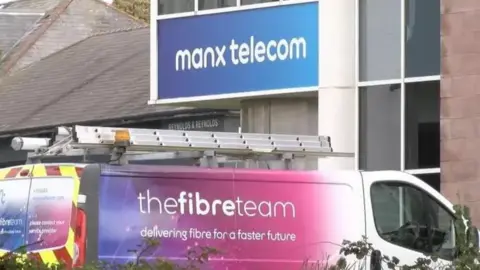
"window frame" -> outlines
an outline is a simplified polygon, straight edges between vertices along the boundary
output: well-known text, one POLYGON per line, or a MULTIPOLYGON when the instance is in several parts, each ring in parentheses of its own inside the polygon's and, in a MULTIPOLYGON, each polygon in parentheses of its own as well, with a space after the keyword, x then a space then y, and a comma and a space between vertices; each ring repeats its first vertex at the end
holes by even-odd
POLYGON ((235 11, 255 9, 260 8, 273 7, 281 5, 292 5, 299 4, 303 3, 316 2, 316 0, 279 0, 263 2, 259 3, 247 4, 242 4, 240 0, 236 0, 235 5, 231 6, 223 7, 219 7, 211 9, 199 9, 199 0, 192 0, 195 8, 191 11, 161 13, 159 13, 159 4, 158 0, 156 0, 151 2, 150 14, 150 18, 152 22, 160 20, 177 18, 194 16, 201 15, 206 15, 223 13, 235 11))
MULTIPOLYGON (((405 171, 406 157, 405 148, 406 144, 405 131, 405 93, 406 83, 424 82, 435 81, 440 81, 441 77, 441 74, 424 76, 410 77, 406 76, 406 16, 408 11, 406 9, 406 2, 409 0, 400 0, 401 6, 400 11, 400 53, 398 56, 400 59, 400 76, 396 78, 380 80, 361 80, 360 75, 360 36, 364 34, 360 26, 360 12, 361 0, 355 0, 355 11, 355 73, 356 89, 355 101, 356 106, 355 123, 355 169, 360 170, 360 146, 361 142, 360 125, 359 126, 360 116, 359 102, 360 90, 362 87, 383 85, 400 84, 401 95, 400 106, 401 110, 400 119, 400 129, 401 131, 399 144, 400 144, 400 167, 400 171, 405 171)), ((436 168, 424 168, 427 169, 439 169, 438 167, 436 168)), ((410 171, 419 169, 412 168, 410 171)))
MULTIPOLYGON (((397 188, 402 187, 408 187, 420 192, 429 199, 435 203, 448 214, 451 218, 453 224, 454 234, 454 239, 457 239, 457 230, 455 226, 457 219, 453 210, 446 206, 422 188, 407 182, 399 180, 393 181, 376 181, 371 184, 369 189, 370 195, 370 201, 372 209, 372 215, 376 231, 378 236, 384 241, 390 244, 416 252, 432 255, 436 255, 441 259, 451 261, 455 259, 456 255, 450 258, 446 258, 438 254, 434 254, 429 252, 417 250, 412 249, 408 247, 400 245, 394 242, 389 241, 382 236, 378 228, 377 222, 377 218, 375 216, 375 210, 373 200, 373 195, 372 191, 374 186, 379 185, 395 185, 397 188)), ((454 244, 454 248, 458 247, 457 246, 456 241, 454 244)))

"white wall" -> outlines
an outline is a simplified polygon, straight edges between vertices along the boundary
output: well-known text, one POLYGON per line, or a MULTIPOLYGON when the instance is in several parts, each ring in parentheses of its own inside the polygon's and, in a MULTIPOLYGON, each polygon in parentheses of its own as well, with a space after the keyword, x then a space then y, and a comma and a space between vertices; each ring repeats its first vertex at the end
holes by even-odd
MULTIPOLYGON (((318 134, 331 136, 334 152, 345 152, 354 153, 356 136, 355 127, 356 110, 355 97, 356 82, 355 73, 355 1, 351 0, 324 0, 320 2, 319 29, 319 74, 320 88, 318 94, 318 134)), ((335 158, 319 159, 318 164, 319 168, 338 169, 355 169, 355 158, 350 158, 335 158)))
MULTIPOLYGON (((276 98, 247 100, 242 102, 242 114, 241 118, 242 124, 242 132, 268 133, 285 134, 316 135, 318 130, 317 126, 318 116, 318 105, 315 97, 311 98, 276 98)), ((294 164, 294 168, 301 169, 317 169, 317 161, 315 157, 314 159, 300 160, 294 164)), ((273 168, 278 165, 270 163, 270 167, 273 168)))

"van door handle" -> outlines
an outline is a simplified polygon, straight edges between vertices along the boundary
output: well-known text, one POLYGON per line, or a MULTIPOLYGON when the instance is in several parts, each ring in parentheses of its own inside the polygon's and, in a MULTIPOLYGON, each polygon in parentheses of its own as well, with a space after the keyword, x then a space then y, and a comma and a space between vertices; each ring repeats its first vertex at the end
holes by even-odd
POLYGON ((370 269, 373 270, 381 270, 382 268, 382 255, 380 250, 373 250, 371 254, 370 265, 370 269))

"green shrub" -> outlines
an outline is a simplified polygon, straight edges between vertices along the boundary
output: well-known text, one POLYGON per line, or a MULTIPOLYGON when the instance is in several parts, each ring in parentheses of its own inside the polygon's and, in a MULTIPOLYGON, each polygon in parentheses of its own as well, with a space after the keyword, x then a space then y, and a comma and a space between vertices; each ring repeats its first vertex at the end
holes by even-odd
POLYGON ((113 5, 117 8, 138 19, 147 23, 149 22, 150 18, 150 0, 114 0, 113 5))
MULTIPOLYGON (((103 270, 107 269, 124 270, 194 270, 199 269, 200 266, 208 262, 209 257, 219 253, 215 248, 205 247, 198 246, 189 250, 186 256, 187 262, 185 265, 179 265, 173 262, 163 258, 159 258, 153 262, 148 262, 141 257, 151 249, 156 247, 160 244, 158 241, 150 239, 145 239, 144 243, 135 249, 129 251, 135 255, 136 261, 121 265, 116 265, 100 262, 91 263, 78 269, 87 270, 103 270)), ((63 270, 68 268, 64 265, 45 265, 40 261, 28 258, 26 255, 26 245, 10 253, 8 253, 0 257, 0 270, 22 269, 25 270, 63 270)))
MULTIPOLYGON (((190 250, 187 255, 187 264, 181 266, 163 258, 159 258, 154 262, 148 262, 142 258, 145 253, 160 244, 157 240, 146 239, 143 244, 130 251, 136 256, 137 260, 124 265, 111 265, 103 263, 93 263, 80 268, 86 270, 114 269, 123 270, 194 270, 207 263, 210 256, 219 254, 218 250, 208 247, 197 247, 190 250)), ((451 264, 440 267, 446 270, 454 269, 459 270, 480 270, 480 253, 478 247, 476 229, 471 223, 469 209, 462 206, 455 206, 457 221, 455 225, 456 235, 457 257, 451 264)), ((350 241, 344 241, 341 246, 340 253, 340 258, 332 265, 326 265, 319 261, 313 262, 306 260, 300 270, 324 270, 361 269, 365 263, 369 263, 371 256, 375 256, 376 252, 374 247, 365 236, 363 239, 354 242, 350 241), (352 264, 348 264, 349 261, 356 261, 352 264)), ((62 270, 67 268, 61 265, 45 265, 39 261, 32 260, 26 258, 26 246, 5 255, 0 258, 0 270, 20 269, 29 270, 62 270)), ((390 257, 382 253, 381 260, 389 269, 411 270, 415 269, 422 270, 437 270, 432 267, 432 262, 438 261, 435 255, 427 255, 417 259, 413 265, 406 265, 401 263, 399 259, 394 256, 390 257)))
MULTIPOLYGON (((468 207, 458 205, 454 206, 456 221, 454 225, 456 234, 455 242, 456 246, 456 258, 450 265, 437 265, 435 269, 432 262, 436 262, 438 258, 435 254, 431 255, 424 255, 424 257, 417 258, 416 262, 412 265, 402 264, 398 258, 394 256, 382 255, 381 261, 390 269, 413 270, 413 269, 424 270, 436 270, 439 268, 443 270, 448 270, 452 269, 461 270, 480 270, 480 251, 478 247, 478 234, 476 234, 477 228, 472 225, 470 214, 468 207)), ((329 267, 327 269, 351 269, 352 265, 346 265, 346 257, 354 255, 358 261, 365 262, 374 254, 375 249, 365 236, 362 240, 354 242, 344 241, 340 253, 342 257, 338 260, 337 265, 329 267)))

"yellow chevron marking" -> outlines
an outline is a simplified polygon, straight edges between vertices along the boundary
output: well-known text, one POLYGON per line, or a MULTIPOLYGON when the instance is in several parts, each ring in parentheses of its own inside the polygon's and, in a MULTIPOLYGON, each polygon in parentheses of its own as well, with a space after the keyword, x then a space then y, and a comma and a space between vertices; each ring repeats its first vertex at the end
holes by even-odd
POLYGON ((71 258, 72 257, 73 259, 74 255, 74 242, 75 234, 71 227, 69 230, 69 232, 66 245, 65 247, 67 250, 71 258))
POLYGON ((45 264, 57 264, 58 262, 58 261, 53 251, 49 250, 44 251, 40 252, 39 253, 39 254, 42 260, 45 264))
POLYGON ((32 177, 46 177, 47 175, 46 166, 44 165, 40 165, 38 164, 33 166, 32 171, 31 173, 32 177))
POLYGON ((74 205, 77 206, 78 195, 79 191, 80 183, 79 178, 76 171, 76 167, 71 165, 64 165, 60 166, 60 171, 62 176, 68 176, 73 178, 74 182, 74 187, 72 199, 74 205))
POLYGON ((0 180, 4 180, 6 176, 10 170, 10 168, 6 169, 0 169, 0 180))

